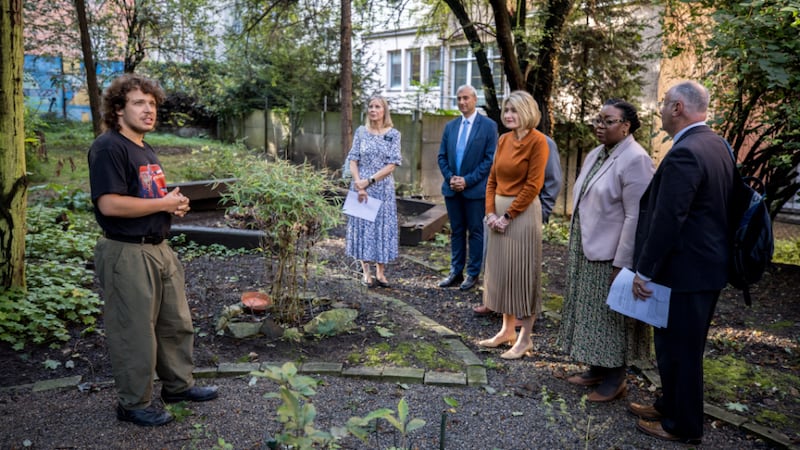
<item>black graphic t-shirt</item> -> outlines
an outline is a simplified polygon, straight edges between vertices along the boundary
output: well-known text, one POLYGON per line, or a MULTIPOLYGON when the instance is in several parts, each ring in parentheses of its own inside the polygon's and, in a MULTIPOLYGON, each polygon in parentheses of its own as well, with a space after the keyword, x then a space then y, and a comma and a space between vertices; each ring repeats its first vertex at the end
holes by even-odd
POLYGON ((171 215, 165 212, 161 212, 138 218, 129 218, 111 217, 103 215, 97 207, 97 200, 104 194, 116 194, 147 198, 160 198, 167 194, 166 176, 152 147, 145 142, 143 148, 116 131, 108 130, 96 139, 89 150, 88 158, 90 173, 91 196, 94 204, 95 216, 98 223, 105 232, 118 235, 135 236, 149 235, 166 236, 171 224, 171 215))

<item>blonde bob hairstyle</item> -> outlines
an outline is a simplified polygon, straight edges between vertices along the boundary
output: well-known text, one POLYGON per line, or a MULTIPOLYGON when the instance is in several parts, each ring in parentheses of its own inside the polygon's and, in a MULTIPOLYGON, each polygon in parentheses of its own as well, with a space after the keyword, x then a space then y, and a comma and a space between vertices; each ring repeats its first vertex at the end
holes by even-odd
POLYGON ((541 113, 537 103, 531 95, 525 91, 518 90, 510 93, 510 95, 504 99, 502 104, 501 113, 505 111, 507 107, 513 108, 519 116, 521 128, 526 129, 533 129, 537 127, 541 119, 541 113))
POLYGON ((369 130, 371 127, 368 111, 369 104, 376 100, 382 104, 384 111, 384 119, 382 124, 381 129, 385 128, 389 128, 393 127, 393 123, 391 118, 388 101, 384 97, 377 95, 372 95, 367 102, 367 113, 365 116, 365 125, 369 130))

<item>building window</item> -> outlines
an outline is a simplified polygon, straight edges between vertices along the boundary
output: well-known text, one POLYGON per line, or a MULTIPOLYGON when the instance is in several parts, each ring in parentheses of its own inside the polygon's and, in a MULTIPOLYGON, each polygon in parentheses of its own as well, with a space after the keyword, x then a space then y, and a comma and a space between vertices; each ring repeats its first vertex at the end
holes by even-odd
POLYGON ((430 47, 426 49, 426 65, 425 84, 436 86, 441 86, 442 75, 441 48, 439 47, 430 47))
POLYGON ((418 85, 421 81, 421 54, 420 49, 416 48, 417 49, 408 49, 406 52, 407 62, 407 66, 409 70, 408 77, 408 87, 414 86, 415 84, 418 85))
MULTIPOLYGON (((483 95, 483 86, 477 62, 469 46, 452 47, 451 52, 452 84, 451 88, 451 94, 449 98, 450 108, 457 108, 456 96, 456 92, 459 86, 466 84, 472 85, 478 91, 478 104, 485 104, 485 99, 483 95)), ((505 88, 502 66, 499 52, 493 45, 486 48, 488 58, 492 66, 492 71, 495 87, 498 93, 498 100, 500 100, 505 88)))
POLYGON ((388 52, 388 67, 389 71, 388 75, 389 87, 391 89, 398 89, 402 87, 402 66, 401 51, 397 50, 388 52))

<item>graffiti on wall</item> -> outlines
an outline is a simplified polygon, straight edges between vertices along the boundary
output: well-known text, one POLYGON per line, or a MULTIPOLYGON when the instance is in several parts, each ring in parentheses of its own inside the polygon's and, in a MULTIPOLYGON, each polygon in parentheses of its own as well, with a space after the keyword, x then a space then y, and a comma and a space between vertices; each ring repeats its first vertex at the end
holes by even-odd
MULTIPOLYGON (((83 64, 81 60, 68 60, 60 57, 25 55, 24 61, 23 90, 25 105, 40 114, 49 114, 70 120, 87 122, 91 120, 91 114, 83 64)), ((123 72, 123 63, 119 61, 99 62, 96 69, 99 87, 103 89, 113 77, 123 72)))

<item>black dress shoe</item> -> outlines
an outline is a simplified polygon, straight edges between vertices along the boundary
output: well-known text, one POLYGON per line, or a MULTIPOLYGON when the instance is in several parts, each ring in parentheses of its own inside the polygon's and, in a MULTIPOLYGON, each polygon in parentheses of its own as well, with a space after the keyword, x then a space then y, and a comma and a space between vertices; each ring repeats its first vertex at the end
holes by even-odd
POLYGON ((119 404, 117 407, 117 420, 131 422, 140 426, 158 426, 166 424, 172 421, 175 418, 168 412, 151 405, 146 408, 129 410, 124 408, 119 404))
POLYGON ((454 286, 459 283, 461 283, 464 279, 462 273, 450 273, 447 277, 438 283, 438 286, 443 288, 446 287, 450 287, 454 286))
POLYGON ((477 282, 478 278, 477 276, 473 277, 473 276, 468 275, 464 281, 460 284, 460 290, 466 291, 474 287, 477 282))
POLYGON ((161 396, 165 403, 175 403, 183 401, 201 402, 216 399, 218 396, 218 389, 216 386, 206 387, 201 387, 195 386, 181 393, 170 393, 162 389, 161 396))

